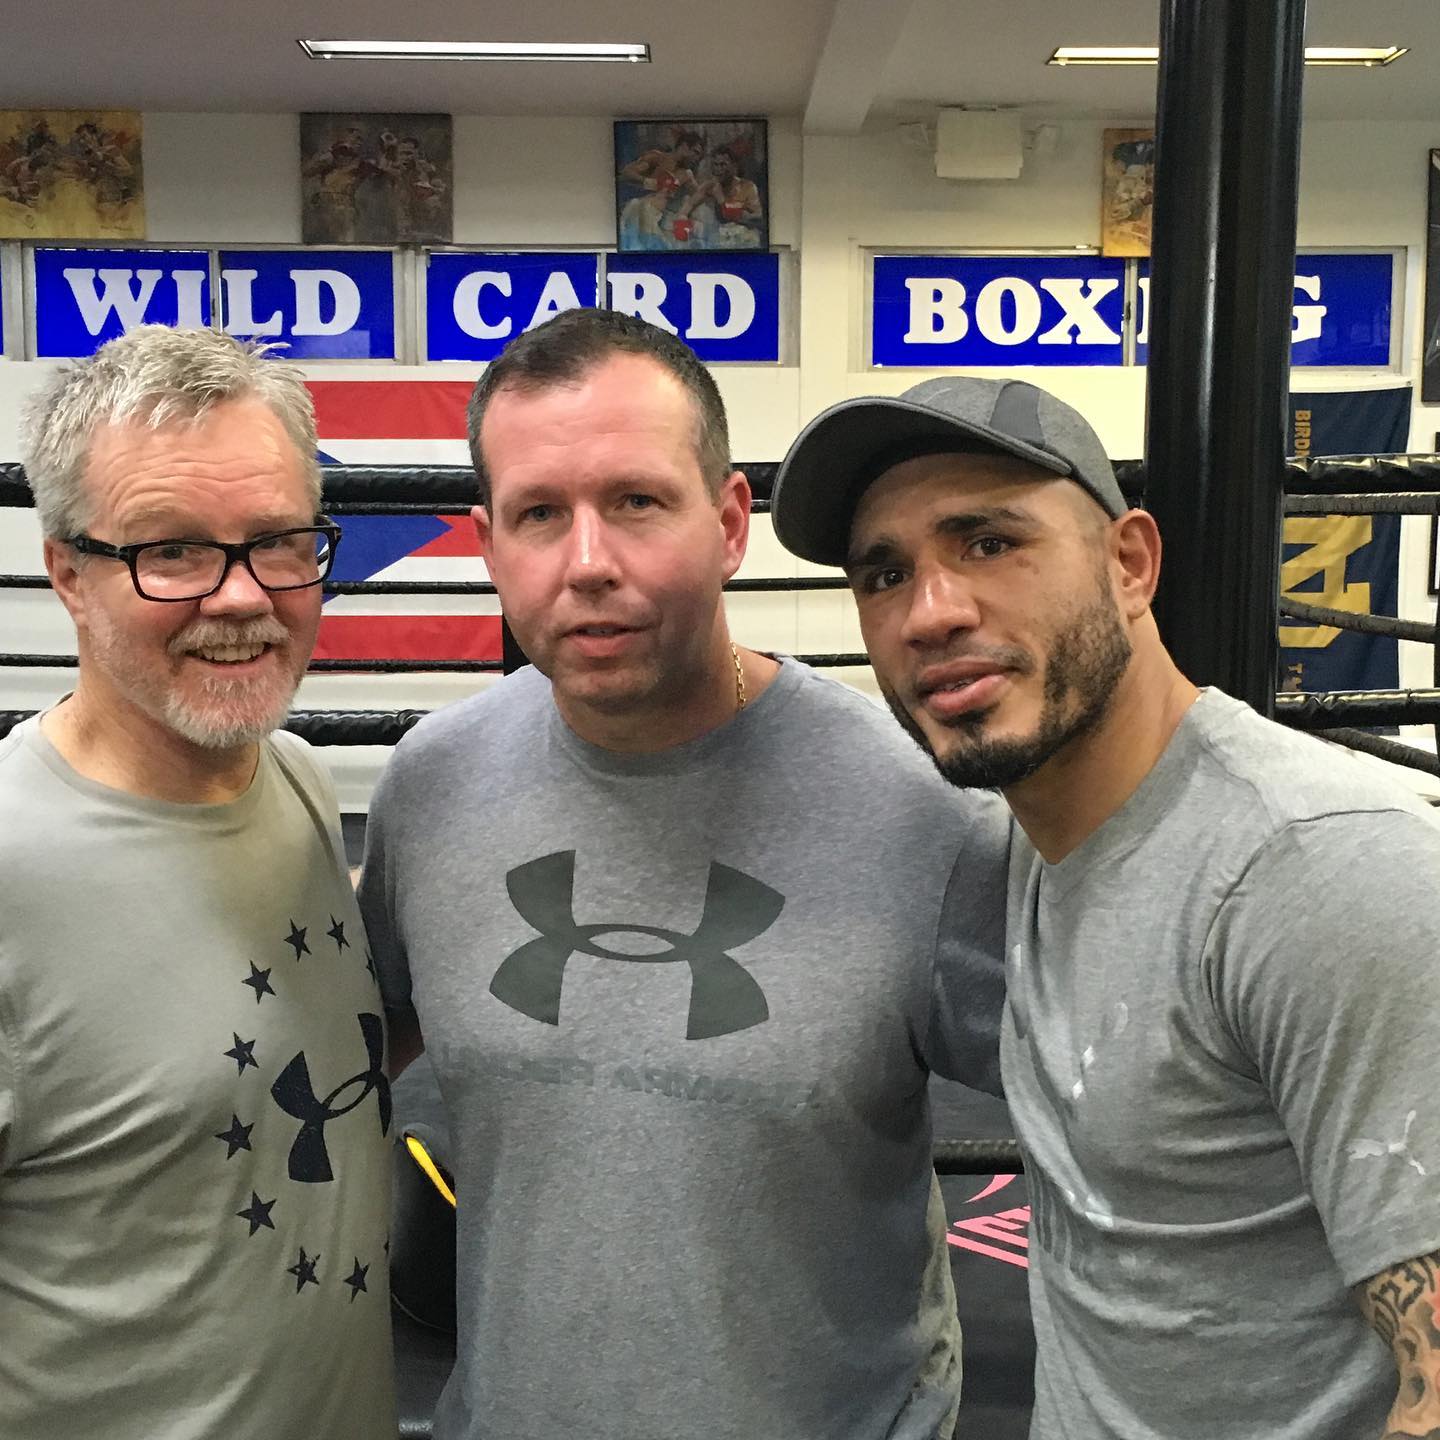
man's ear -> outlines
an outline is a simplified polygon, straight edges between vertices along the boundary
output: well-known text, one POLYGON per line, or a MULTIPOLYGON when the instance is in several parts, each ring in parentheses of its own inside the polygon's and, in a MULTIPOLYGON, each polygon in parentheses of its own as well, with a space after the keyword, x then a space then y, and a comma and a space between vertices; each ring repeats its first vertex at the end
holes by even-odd
POLYGON ((79 568, 84 562, 78 559, 72 547, 59 540, 48 537, 43 542, 44 565, 54 591, 66 608, 78 629, 84 624, 84 600, 80 584, 79 568))
POLYGON ((723 482, 716 502, 724 539, 724 578, 727 582, 736 573, 744 559, 748 545, 752 498, 751 489, 743 472, 735 469, 723 482))
POLYGON ((1154 517, 1144 509, 1131 509, 1109 526, 1111 554, 1115 565, 1118 600, 1125 615, 1131 619, 1137 619, 1150 608, 1158 583, 1162 551, 1161 538, 1154 517))

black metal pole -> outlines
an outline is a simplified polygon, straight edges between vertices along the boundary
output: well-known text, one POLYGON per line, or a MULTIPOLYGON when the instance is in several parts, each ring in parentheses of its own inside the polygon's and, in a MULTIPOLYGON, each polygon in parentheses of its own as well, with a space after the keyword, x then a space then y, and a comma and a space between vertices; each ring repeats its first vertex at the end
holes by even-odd
POLYGON ((1197 683, 1217 685, 1270 716, 1276 688, 1278 592, 1303 62, 1304 0, 1163 0, 1150 306, 1147 429, 1147 500, 1165 540, 1164 566, 1155 608, 1162 635, 1182 670, 1197 683))

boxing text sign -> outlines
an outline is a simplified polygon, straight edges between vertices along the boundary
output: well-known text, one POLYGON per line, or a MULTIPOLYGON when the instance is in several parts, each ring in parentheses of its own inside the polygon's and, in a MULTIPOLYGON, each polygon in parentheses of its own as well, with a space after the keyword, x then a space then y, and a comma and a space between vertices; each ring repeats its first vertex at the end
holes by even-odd
MULTIPOLYGON (((1388 253, 1301 254, 1296 255, 1291 333, 1291 362, 1292 366, 1384 369, 1391 364, 1392 334, 1391 326, 1395 257, 1388 253)), ((1140 261, 1137 281, 1136 314, 1136 363, 1146 363, 1149 338, 1149 261, 1140 261)))
MULTIPOLYGON (((681 337, 706 361, 771 361, 779 359, 779 260, 775 254, 682 254, 606 255, 603 302, 611 309, 638 316, 681 337)), ((600 303, 599 258, 596 254, 528 253, 448 253, 431 255, 426 276, 427 359, 483 361, 494 358, 513 336, 535 327, 563 309, 600 303)))
POLYGON ((1119 365, 1123 362, 1125 260, 1087 257, 876 256, 873 270, 872 357, 874 365, 922 365, 926 366, 1119 365))
MULTIPOLYGON (((1137 264, 1134 315, 1125 311, 1125 261, 1093 257, 1043 256, 876 256, 872 289, 872 360, 873 364, 938 367, 1119 365, 1124 362, 1128 326, 1134 328, 1135 363, 1146 363, 1149 334, 1149 261, 1137 264)), ((1394 256, 1387 253, 1298 254, 1292 320, 1292 365, 1313 367, 1384 368, 1391 364, 1394 256)))
MULTIPOLYGON (((280 342, 288 355, 301 359, 359 358, 392 359, 395 355, 393 258, 389 251, 221 251, 219 262, 222 327, 231 334, 280 342)), ((88 355, 107 341, 145 322, 202 328, 211 324, 210 255, 205 251, 41 248, 34 250, 37 356, 58 358, 88 355)))

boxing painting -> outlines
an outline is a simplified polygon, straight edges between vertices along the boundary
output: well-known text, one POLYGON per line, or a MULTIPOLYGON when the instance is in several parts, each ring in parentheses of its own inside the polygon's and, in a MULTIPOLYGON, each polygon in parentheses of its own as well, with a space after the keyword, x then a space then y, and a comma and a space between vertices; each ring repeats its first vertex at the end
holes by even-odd
POLYGON ((444 114, 302 113, 301 124, 302 238, 306 245, 356 244, 377 245, 449 243, 452 237, 453 185, 451 116, 444 114))
POLYGON ((1103 256, 1142 257, 1149 255, 1153 204, 1155 141, 1153 129, 1104 130, 1103 137, 1101 252, 1103 256))
POLYGON ((146 233, 141 152, 142 116, 136 111, 0 110, 0 239, 143 239, 146 233))
POLYGON ((620 120, 614 126, 616 189, 617 247, 621 252, 763 250, 768 249, 768 149, 766 120, 755 118, 620 120))

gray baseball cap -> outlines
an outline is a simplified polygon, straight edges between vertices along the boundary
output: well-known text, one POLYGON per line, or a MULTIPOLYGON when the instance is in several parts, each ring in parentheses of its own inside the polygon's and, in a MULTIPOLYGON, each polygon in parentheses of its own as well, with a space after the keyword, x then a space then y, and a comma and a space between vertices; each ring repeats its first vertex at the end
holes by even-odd
POLYGON ((1080 485, 1113 519, 1128 509, 1103 446, 1079 412, 1028 382, 955 376, 926 380, 896 397, 862 397, 836 403, 816 417, 795 440, 780 467, 773 490, 772 518, 778 539, 793 553, 820 564, 841 565, 845 559, 853 517, 862 494, 881 473, 904 460, 935 453, 997 452, 1012 455, 1080 485))

